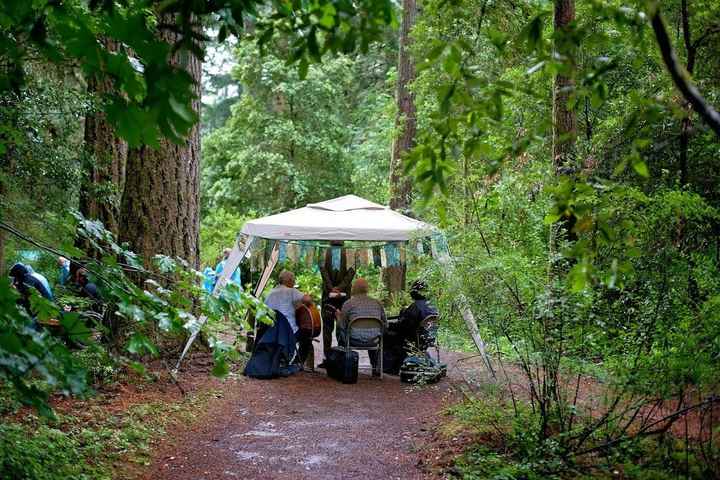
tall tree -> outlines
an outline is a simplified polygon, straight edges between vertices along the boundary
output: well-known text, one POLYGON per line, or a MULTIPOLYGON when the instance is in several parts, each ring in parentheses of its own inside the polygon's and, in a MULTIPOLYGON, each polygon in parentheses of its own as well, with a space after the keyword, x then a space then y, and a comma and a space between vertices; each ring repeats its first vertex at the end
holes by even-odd
POLYGON ((403 155, 414 147, 417 127, 416 110, 414 95, 409 88, 410 84, 415 80, 416 74, 415 66, 410 51, 412 41, 411 32, 417 18, 417 5, 416 0, 403 0, 402 18, 398 62, 398 74, 396 94, 397 112, 395 125, 396 129, 396 136, 393 143, 390 173, 390 207, 399 210, 409 210, 411 202, 412 185, 409 177, 404 174, 403 161, 403 155))
MULTIPOLYGON (((416 71, 413 59, 410 51, 412 42, 411 32, 417 18, 417 5, 416 0, 403 0, 398 59, 398 74, 396 92, 396 100, 397 110, 395 124, 395 137, 393 143, 390 167, 390 207, 404 212, 409 211, 412 199, 412 185, 410 177, 404 173, 403 155, 415 146, 417 126, 416 109, 414 96, 409 87, 416 77, 416 71)), ((385 268, 382 275, 385 286, 391 292, 397 292, 404 289, 406 272, 406 266, 403 264, 395 266, 390 266, 385 268)))
MULTIPOLYGON (((196 267, 199 256, 199 170, 200 154, 199 126, 195 123, 183 144, 175 143, 167 139, 160 140, 159 147, 143 146, 128 151, 126 178, 121 210, 120 239, 129 243, 132 249, 148 262, 153 254, 163 254, 182 257, 196 267)), ((199 110, 201 62, 197 56, 186 51, 173 53, 170 64, 185 69, 194 82, 195 98, 191 104, 195 113, 199 110)), ((180 36, 173 27, 174 19, 166 15, 162 18, 169 26, 161 27, 159 35, 166 42, 174 44, 180 40, 180 36)))
MULTIPOLYGON (((128 149, 127 143, 116 135, 103 110, 99 109, 86 117, 84 136, 86 152, 91 159, 87 177, 83 183, 80 193, 80 209, 84 216, 102 221, 106 229, 117 235, 119 226, 120 208, 125 179, 125 172, 128 149)), ((88 78, 87 92, 100 98, 113 92, 113 82, 108 78, 95 75, 88 78)), ((116 50, 115 42, 106 39, 102 42, 110 52, 116 50)))
MULTIPOLYGON (((574 0, 554 0, 554 56, 562 60, 559 70, 554 79, 552 112, 553 118, 552 157, 552 165, 556 175, 574 175, 577 169, 576 160, 576 114, 569 104, 570 97, 575 86, 573 76, 575 46, 570 32, 571 24, 575 19, 575 5, 574 0)), ((574 239, 573 228, 576 220, 573 216, 563 219, 562 223, 553 225, 550 235, 549 244, 549 273, 551 277, 560 275, 564 270, 558 260, 559 243, 564 239, 574 239)))
POLYGON ((572 77, 572 62, 574 46, 569 34, 569 26, 575 19, 575 5, 574 0, 555 0, 554 7, 555 52, 565 59, 563 69, 555 76, 553 92, 553 143, 552 147, 553 165, 557 171, 574 167, 576 143, 576 112, 568 106, 570 96, 574 87, 574 81, 572 77))

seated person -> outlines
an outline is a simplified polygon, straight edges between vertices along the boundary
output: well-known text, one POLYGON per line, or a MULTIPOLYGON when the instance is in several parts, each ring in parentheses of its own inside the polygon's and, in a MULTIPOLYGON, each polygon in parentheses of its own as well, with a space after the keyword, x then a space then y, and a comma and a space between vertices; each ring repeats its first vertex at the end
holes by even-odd
POLYGON ((424 320, 431 316, 437 316, 438 312, 437 308, 427 300, 426 295, 427 286, 422 280, 417 280, 411 286, 410 295, 414 301, 400 312, 399 330, 405 336, 407 341, 414 343, 418 349, 423 350, 430 346, 435 342, 429 337, 433 337, 435 333, 429 330, 428 325, 423 324, 424 320))
POLYGON ((60 256, 57 258, 58 270, 59 268, 58 283, 64 286, 70 277, 70 261, 64 257, 60 256))
POLYGON ((295 283, 295 277, 293 273, 287 270, 283 270, 278 276, 279 285, 272 289, 264 303, 271 309, 281 312, 286 318, 294 334, 298 337, 299 330, 296 319, 295 311, 302 303, 304 294, 294 287, 295 283))
POLYGON ((302 305, 296 309, 296 320, 298 324, 298 330, 296 336, 298 343, 298 361, 302 366, 310 358, 309 368, 314 371, 314 351, 312 343, 313 338, 317 337, 321 330, 321 326, 320 313, 317 308, 310 295, 305 294, 302 299, 302 305))
POLYGON ((100 293, 96 284, 89 279, 88 272, 85 268, 81 268, 76 273, 76 283, 79 288, 79 296, 87 299, 91 301, 91 310, 101 314, 102 308, 102 299, 100 293))
POLYGON ((424 351, 435 343, 435 335, 434 326, 425 325, 424 321, 429 317, 438 315, 438 311, 425 297, 426 284, 418 280, 411 285, 410 295, 413 300, 411 304, 401 310, 398 321, 390 326, 384 337, 384 367, 385 373, 398 374, 403 361, 412 353, 418 351, 424 351))
MULTIPOLYGON (((346 343, 346 335, 347 327, 349 322, 358 318, 375 318, 381 320, 384 328, 387 323, 386 316, 383 305, 377 300, 368 296, 369 288, 368 282, 362 278, 357 278, 352 286, 350 299, 344 303, 341 310, 336 311, 337 319, 337 334, 338 344, 343 347, 346 343)), ((384 331, 364 328, 353 333, 352 340, 353 343, 362 344, 372 343, 377 337, 382 335, 384 331)), ((378 356, 378 351, 368 351, 373 371, 373 375, 380 375, 377 364, 378 356)))

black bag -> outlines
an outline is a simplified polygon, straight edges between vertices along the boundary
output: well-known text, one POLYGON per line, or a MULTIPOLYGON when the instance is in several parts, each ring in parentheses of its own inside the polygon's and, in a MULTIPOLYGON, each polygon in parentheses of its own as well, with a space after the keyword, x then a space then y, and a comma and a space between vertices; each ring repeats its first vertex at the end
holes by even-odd
POLYGON ((345 352, 345 351, 335 347, 330 350, 326 356, 326 368, 328 376, 345 384, 353 384, 358 382, 359 354, 355 351, 345 352))

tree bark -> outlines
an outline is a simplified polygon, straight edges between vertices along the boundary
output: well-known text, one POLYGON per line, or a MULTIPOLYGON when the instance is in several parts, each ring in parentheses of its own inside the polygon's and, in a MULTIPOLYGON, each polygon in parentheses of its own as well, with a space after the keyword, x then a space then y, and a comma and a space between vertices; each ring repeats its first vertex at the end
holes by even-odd
MULTIPOLYGON (((104 113, 100 110, 86 117, 84 137, 85 143, 85 149, 92 162, 89 168, 87 180, 83 183, 80 193, 80 211, 85 217, 99 220, 104 224, 105 228, 117 236, 118 232, 121 202, 125 179, 125 172, 128 149, 127 143, 115 135, 113 127, 109 124, 104 113)), ((113 83, 110 79, 90 77, 88 81, 87 91, 91 94, 101 97, 113 90, 113 83)), ((102 40, 108 49, 113 52, 116 48, 114 42, 102 40)))
MULTIPOLYGON (((567 105, 574 87, 574 81, 572 77, 560 73, 555 76, 553 95, 553 163, 556 173, 561 173, 568 169, 572 170, 575 166, 576 126, 576 112, 567 105)), ((574 0, 555 0, 554 17, 554 26, 556 33, 564 34, 568 32, 569 24, 575 20, 575 7, 574 0)), ((560 42, 556 41, 556 52, 572 61, 573 55, 573 46, 567 47, 569 40, 561 38, 560 42)))
POLYGON ((382 272, 382 278, 386 288, 390 293, 394 293, 402 291, 405 289, 406 277, 406 264, 404 263, 399 265, 385 267, 382 272))
MULTIPOLYGON (((199 126, 195 124, 184 144, 176 144, 166 139, 160 140, 160 147, 156 149, 145 146, 128 150, 126 178, 121 211, 120 240, 128 242, 133 250, 144 258, 147 267, 156 253, 181 257, 197 268, 199 256, 199 169, 200 153, 199 126)), ((196 98, 193 102, 194 111, 199 111, 201 60, 189 53, 182 51, 173 56, 170 63, 184 67, 195 81, 196 98)), ((160 34, 163 40, 174 44, 178 39, 178 34, 164 29, 160 34)), ((173 19, 165 19, 167 23, 172 23, 173 19)))
POLYGON ((397 111, 395 124, 396 130, 396 137, 393 144, 390 167, 390 207, 405 212, 409 210, 412 198, 412 186, 411 179, 404 173, 403 162, 403 155, 415 146, 416 128, 417 123, 414 96, 408 87, 416 78, 415 66, 410 51, 412 40, 410 34, 415 22, 417 14, 417 7, 416 0, 403 0, 402 22, 401 26, 398 65, 398 76, 396 93, 397 111))

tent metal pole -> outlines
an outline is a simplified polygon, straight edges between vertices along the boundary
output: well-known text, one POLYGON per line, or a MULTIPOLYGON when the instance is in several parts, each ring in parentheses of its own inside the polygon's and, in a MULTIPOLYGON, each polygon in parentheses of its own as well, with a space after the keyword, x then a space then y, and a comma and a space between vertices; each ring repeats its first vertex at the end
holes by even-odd
MULTIPOLYGON (((279 260, 279 247, 280 243, 276 240, 273 246, 270 257, 257 285, 254 294, 255 298, 259 298, 266 286, 273 271, 279 260)), ((257 321, 254 321, 253 342, 257 341, 257 321)))
MULTIPOLYGON (((256 237, 239 234, 232 249, 227 259, 221 276, 216 282, 212 295, 218 298, 224 289, 233 273, 238 267, 252 247, 256 239, 256 237)), ((172 372, 176 374, 182 361, 197 337, 202 327, 207 321, 207 317, 204 315, 198 319, 196 326, 191 327, 192 332, 172 372)))

